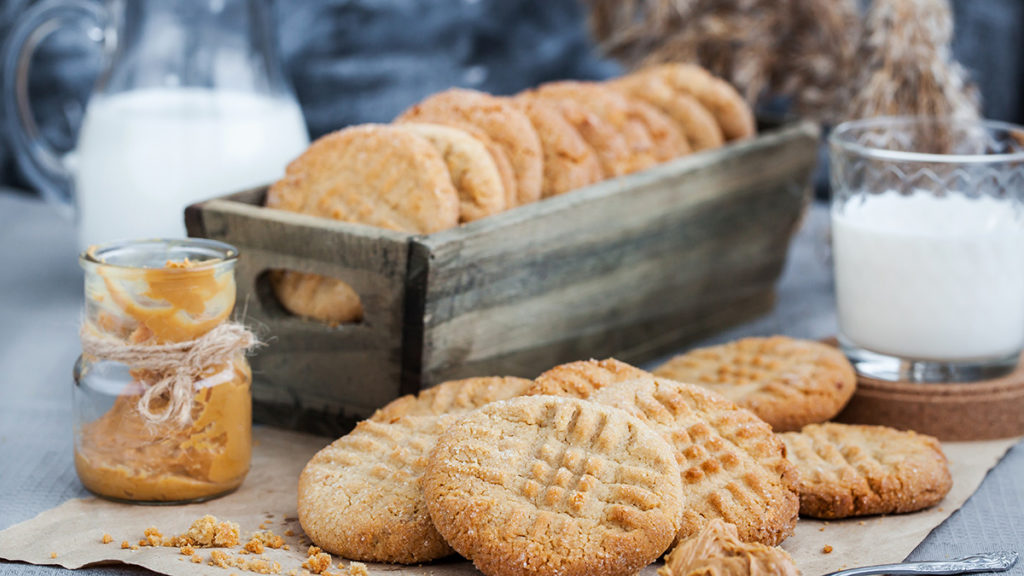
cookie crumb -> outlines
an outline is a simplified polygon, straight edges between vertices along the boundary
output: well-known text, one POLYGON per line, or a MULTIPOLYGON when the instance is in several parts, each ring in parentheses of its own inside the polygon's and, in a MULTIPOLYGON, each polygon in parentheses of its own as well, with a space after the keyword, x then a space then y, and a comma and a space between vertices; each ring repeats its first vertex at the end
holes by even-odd
POLYGON ((277 535, 271 531, 267 530, 268 531, 257 532, 252 535, 250 542, 256 541, 263 546, 273 549, 278 549, 283 547, 285 543, 282 537, 277 535))
POLYGON ((131 545, 130 548, 131 550, 136 551, 140 549, 140 546, 136 544, 137 545, 131 545))
POLYGON ((353 561, 349 564, 348 571, 348 576, 368 576, 368 571, 366 565, 360 562, 353 561))
POLYGON ((144 540, 140 541, 140 546, 160 546, 163 542, 163 536, 156 527, 150 527, 145 529, 144 534, 144 540))
POLYGON ((188 556, 192 556, 195 552, 194 547, 188 544, 183 544, 179 550, 182 555, 188 556))
POLYGON ((256 554, 262 554, 264 551, 264 545, 258 538, 252 537, 245 545, 244 550, 256 554))
POLYGON ((834 548, 830 545, 825 545, 822 550, 823 553, 828 554, 832 553, 834 548))
POLYGON ((104 533, 101 539, 101 543, 106 544, 110 544, 113 540, 113 539, 111 535, 107 533, 104 533))
POLYGON ((212 550, 209 563, 208 564, 212 566, 217 566, 223 568, 228 568, 230 560, 228 554, 220 550, 212 550))
POLYGON ((203 562, 202 558, 200 554, 195 554, 191 556, 191 562, 196 564, 200 564, 203 562))
POLYGON ((57 554, 56 552, 51 552, 50 554, 50 558, 52 559, 56 559, 58 555, 57 554))
POLYGON ((174 544, 188 544, 199 547, 232 547, 239 544, 239 528, 237 523, 226 521, 220 521, 212 515, 206 515, 194 521, 186 533, 173 540, 174 544))
POLYGON ((332 559, 330 555, 321 551, 320 547, 314 546, 310 546, 307 552, 307 559, 303 562, 302 567, 315 574, 320 574, 331 567, 332 559))
POLYGON ((288 537, 295 536, 294 530, 289 529, 284 532, 285 537, 286 536, 290 536, 288 537))
POLYGON ((862 520, 863 521, 859 521, 858 524, 859 526, 863 526, 866 525, 866 522, 862 520))

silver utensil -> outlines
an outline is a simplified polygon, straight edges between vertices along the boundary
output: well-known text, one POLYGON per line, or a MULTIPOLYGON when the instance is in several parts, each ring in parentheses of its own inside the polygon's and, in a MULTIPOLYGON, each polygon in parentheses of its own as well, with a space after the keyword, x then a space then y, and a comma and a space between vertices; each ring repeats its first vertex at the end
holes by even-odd
POLYGON ((1003 551, 997 552, 976 554, 947 561, 936 561, 916 562, 882 565, 855 568, 829 573, 824 576, 860 576, 886 574, 891 575, 918 575, 922 574, 945 575, 962 574, 984 572, 1001 572, 1013 567, 1018 558, 1017 552, 1003 551))

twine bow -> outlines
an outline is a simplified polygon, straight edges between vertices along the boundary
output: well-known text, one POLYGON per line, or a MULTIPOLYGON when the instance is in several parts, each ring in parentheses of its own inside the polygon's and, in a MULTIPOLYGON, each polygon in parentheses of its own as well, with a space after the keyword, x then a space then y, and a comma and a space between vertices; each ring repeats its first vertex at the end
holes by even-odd
POLYGON ((161 375, 154 383, 142 382, 145 390, 137 402, 137 410, 149 423, 157 424, 173 420, 186 425, 191 419, 192 403, 194 395, 194 383, 208 367, 226 363, 238 353, 253 348, 259 343, 254 334, 241 324, 228 322, 220 325, 195 340, 156 345, 126 344, 122 341, 97 335, 83 326, 80 335, 84 354, 100 359, 118 362, 128 365, 131 369, 148 371, 161 375), (167 398, 166 408, 155 411, 151 407, 156 398, 167 398))

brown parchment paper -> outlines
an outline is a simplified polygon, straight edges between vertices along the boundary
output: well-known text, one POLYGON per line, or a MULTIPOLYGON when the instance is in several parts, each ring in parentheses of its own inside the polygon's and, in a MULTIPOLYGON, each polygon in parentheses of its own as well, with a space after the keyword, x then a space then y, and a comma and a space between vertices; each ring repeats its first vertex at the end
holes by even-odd
MULTIPOLYGON (((331 440, 258 426, 254 431, 254 452, 251 471, 244 485, 235 493, 211 502, 180 506, 139 506, 115 503, 95 498, 74 499, 0 533, 0 559, 61 566, 72 569, 94 564, 121 563, 137 565, 171 576, 223 576, 248 574, 237 568, 228 569, 192 563, 175 548, 120 549, 121 541, 138 542, 146 528, 156 526, 165 536, 183 533, 194 519, 208 513, 240 524, 243 540, 262 526, 280 535, 291 529, 297 536, 284 536, 291 550, 266 550, 265 558, 281 563, 282 575, 301 566, 308 544, 296 519, 296 489, 298 475, 308 459, 331 440), (115 539, 111 544, 100 543, 105 532, 115 539)), ((912 514, 826 522, 801 519, 794 535, 783 544, 805 575, 812 576, 849 567, 902 561, 933 529, 964 503, 980 484, 985 475, 1018 439, 943 444, 954 480, 952 491, 938 507, 912 514), (829 555, 823 552, 825 545, 834 549, 829 555)), ((457 559, 423 566, 368 565, 370 574, 395 573, 413 576, 456 576, 478 574, 468 562, 457 559)), ((656 565, 641 572, 646 576, 655 574, 656 565)), ((204 560, 209 559, 209 550, 201 550, 204 560)))

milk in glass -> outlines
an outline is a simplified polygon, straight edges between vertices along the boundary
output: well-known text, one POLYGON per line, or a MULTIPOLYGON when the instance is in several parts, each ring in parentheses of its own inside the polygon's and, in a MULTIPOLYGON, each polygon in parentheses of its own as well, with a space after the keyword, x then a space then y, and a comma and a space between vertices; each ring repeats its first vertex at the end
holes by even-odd
POLYGON ((941 198, 928 191, 905 195, 890 192, 855 196, 844 204, 833 206, 832 228, 838 313, 843 335, 855 345, 874 352, 908 359, 954 361, 967 361, 1000 357, 1018 353, 1024 342, 1024 218, 1011 202, 986 196, 974 199, 953 192, 941 198))
POLYGON ((254 93, 196 88, 158 88, 96 95, 89 103, 75 154, 71 158, 79 220, 80 247, 113 240, 144 237, 184 237, 183 209, 191 203, 270 182, 282 176, 286 165, 308 146, 308 136, 300 110, 293 100, 254 93))

